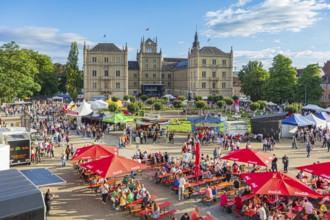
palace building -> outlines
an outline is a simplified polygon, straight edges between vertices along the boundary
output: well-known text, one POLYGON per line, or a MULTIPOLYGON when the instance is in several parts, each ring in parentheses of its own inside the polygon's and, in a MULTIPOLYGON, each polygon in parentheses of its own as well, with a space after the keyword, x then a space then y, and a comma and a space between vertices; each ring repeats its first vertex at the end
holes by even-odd
POLYGON ((84 94, 86 100, 91 100, 93 96, 103 96, 110 97, 114 96, 121 99, 127 94, 134 95, 143 94, 151 96, 159 97, 165 94, 171 94, 175 96, 182 95, 188 97, 189 92, 193 97, 198 96, 206 97, 212 95, 233 96, 233 49, 228 53, 226 53, 216 47, 206 46, 200 48, 197 31, 191 49, 189 49, 187 58, 163 58, 161 49, 158 49, 158 39, 141 39, 140 48, 137 52, 136 61, 128 61, 128 49, 126 45, 121 49, 112 43, 99 43, 91 49, 84 45, 84 94))

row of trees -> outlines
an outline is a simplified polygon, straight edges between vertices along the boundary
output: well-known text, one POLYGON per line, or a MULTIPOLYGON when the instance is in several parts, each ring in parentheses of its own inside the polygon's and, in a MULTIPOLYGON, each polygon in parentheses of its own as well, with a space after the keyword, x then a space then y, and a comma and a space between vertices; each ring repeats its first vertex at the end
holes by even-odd
POLYGON ((68 58, 67 64, 63 65, 58 63, 53 64, 50 57, 32 50, 19 48, 19 45, 14 42, 9 42, 11 43, 3 44, 0 48, 0 102, 9 102, 14 101, 15 98, 23 99, 29 97, 51 95, 62 92, 63 93, 69 92, 71 97, 76 98, 79 90, 83 85, 83 76, 78 67, 78 48, 76 42, 72 43, 68 58))
POLYGON ((257 61, 251 61, 246 65, 244 65, 238 76, 242 84, 241 90, 245 95, 250 96, 252 101, 263 100, 272 101, 279 104, 285 102, 296 102, 305 101, 308 103, 318 101, 322 95, 320 67, 316 64, 308 65, 304 70, 300 78, 298 79, 296 70, 292 65, 292 60, 280 54, 273 58, 273 61, 272 65, 268 71, 264 69, 262 63, 257 61))

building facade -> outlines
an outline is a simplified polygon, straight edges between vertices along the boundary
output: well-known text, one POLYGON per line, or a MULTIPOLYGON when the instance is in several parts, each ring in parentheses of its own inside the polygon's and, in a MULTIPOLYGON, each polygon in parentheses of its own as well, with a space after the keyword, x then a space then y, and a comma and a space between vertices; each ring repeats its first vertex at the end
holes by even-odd
POLYGON ((228 54, 215 47, 204 47, 200 48, 197 31, 191 49, 189 49, 187 58, 162 58, 162 50, 158 48, 158 39, 141 39, 140 48, 137 52, 137 61, 128 61, 128 54, 127 45, 121 49, 111 43, 100 43, 91 49, 84 45, 84 94, 86 100, 90 100, 94 96, 104 95, 108 97, 114 96, 122 99, 125 94, 136 95, 143 93, 147 93, 151 96, 160 96, 166 93, 176 96, 181 95, 188 96, 190 90, 194 98, 196 95, 205 97, 212 95, 232 96, 233 92, 233 49, 228 54))
POLYGON ((330 61, 327 61, 321 69, 321 76, 323 73, 321 84, 321 86, 323 90, 323 94, 321 97, 320 102, 326 105, 326 106, 330 106, 330 61))

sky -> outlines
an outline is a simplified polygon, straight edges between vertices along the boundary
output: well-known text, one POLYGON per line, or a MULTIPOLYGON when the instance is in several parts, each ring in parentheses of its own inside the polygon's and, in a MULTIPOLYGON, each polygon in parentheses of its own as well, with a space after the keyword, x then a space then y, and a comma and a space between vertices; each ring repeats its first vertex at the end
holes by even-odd
POLYGON ((76 41, 79 45, 79 62, 82 67, 82 50, 84 41, 91 48, 101 42, 115 43, 120 49, 127 43, 129 50, 129 60, 136 60, 136 53, 140 46, 141 38, 157 38, 164 57, 187 57, 188 50, 192 47, 195 31, 199 33, 200 46, 215 46, 225 52, 229 52, 232 46, 234 53, 234 70, 239 70, 251 60, 261 61, 266 69, 271 66, 273 57, 278 54, 282 54, 292 59, 294 68, 303 68, 310 64, 318 63, 321 67, 330 57, 330 0, 168 0, 164 1, 146 0, 63 0, 12 0, 1 2, 0 13, 0 45, 9 42, 14 41, 24 48, 28 48, 50 56, 53 62, 66 63, 71 42, 76 41))

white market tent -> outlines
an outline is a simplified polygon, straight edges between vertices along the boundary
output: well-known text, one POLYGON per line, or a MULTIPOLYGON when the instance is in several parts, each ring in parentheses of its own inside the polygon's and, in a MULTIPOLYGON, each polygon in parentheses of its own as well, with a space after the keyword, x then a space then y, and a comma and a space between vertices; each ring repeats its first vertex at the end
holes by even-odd
POLYGON ((302 108, 302 109, 307 110, 311 110, 315 111, 319 113, 320 112, 326 111, 326 110, 316 105, 313 104, 309 104, 303 107, 302 108))
POLYGON ((324 111, 329 112, 330 112, 330 107, 329 107, 324 110, 324 111))
POLYGON ((323 120, 327 120, 325 121, 330 122, 330 115, 325 112, 322 112, 316 115, 316 116, 321 119, 323 120))
POLYGON ((108 109, 108 103, 102 100, 95 100, 97 101, 92 101, 90 102, 91 106, 92 111, 93 110, 108 109))
POLYGON ((170 94, 166 94, 162 97, 166 97, 170 100, 173 99, 177 98, 175 97, 174 96, 170 94))
POLYGON ((325 120, 323 120, 314 115, 314 114, 311 113, 306 116, 304 117, 307 118, 309 120, 313 121, 315 122, 317 127, 326 128, 327 124, 327 121, 325 120))
POLYGON ((89 104, 84 100, 81 104, 77 109, 73 111, 69 111, 67 114, 67 115, 72 116, 76 116, 80 117, 88 115, 94 111, 91 108, 91 104, 89 104))
POLYGON ((306 126, 315 125, 316 123, 306 118, 300 114, 293 114, 293 115, 283 120, 282 121, 282 130, 281 128, 282 137, 291 137, 290 131, 296 127, 302 127, 306 126))
POLYGON ((268 104, 266 105, 271 106, 277 106, 277 104, 271 101, 266 103, 268 104))

